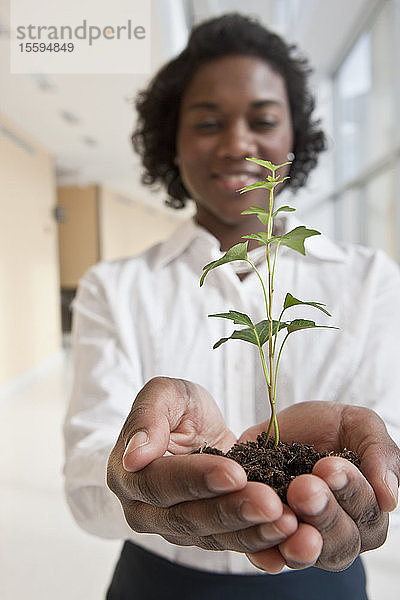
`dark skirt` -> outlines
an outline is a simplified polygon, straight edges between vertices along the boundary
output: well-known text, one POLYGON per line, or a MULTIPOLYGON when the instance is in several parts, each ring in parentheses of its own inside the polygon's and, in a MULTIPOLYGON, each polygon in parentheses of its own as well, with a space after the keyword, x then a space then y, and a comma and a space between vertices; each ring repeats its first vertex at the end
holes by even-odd
POLYGON ((365 572, 360 557, 346 570, 338 573, 332 573, 316 568, 311 568, 274 575, 265 574, 257 575, 236 575, 213 573, 189 568, 172 562, 150 552, 130 542, 125 542, 107 594, 106 600, 269 600, 367 600, 365 572))

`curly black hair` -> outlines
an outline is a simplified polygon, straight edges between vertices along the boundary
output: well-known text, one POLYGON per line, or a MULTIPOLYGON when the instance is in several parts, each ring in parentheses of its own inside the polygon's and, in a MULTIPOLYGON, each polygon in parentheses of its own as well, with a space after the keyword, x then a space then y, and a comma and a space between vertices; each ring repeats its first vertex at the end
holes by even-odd
POLYGON ((149 185, 160 183, 166 187, 169 197, 167 204, 176 208, 184 207, 189 194, 185 188, 174 160, 176 153, 176 139, 181 101, 186 89, 199 67, 207 62, 229 55, 253 56, 266 61, 285 80, 290 106, 293 126, 295 158, 291 166, 288 184, 292 189, 298 189, 304 185, 310 172, 317 163, 318 153, 326 148, 326 138, 317 121, 311 120, 315 102, 308 88, 308 80, 311 70, 306 59, 298 55, 296 46, 287 44, 276 34, 266 29, 252 18, 236 13, 231 13, 204 22, 193 29, 186 47, 177 57, 165 65, 155 76, 146 89, 140 92, 135 100, 138 118, 132 141, 134 149, 141 157, 145 170, 142 176, 142 183, 149 185))

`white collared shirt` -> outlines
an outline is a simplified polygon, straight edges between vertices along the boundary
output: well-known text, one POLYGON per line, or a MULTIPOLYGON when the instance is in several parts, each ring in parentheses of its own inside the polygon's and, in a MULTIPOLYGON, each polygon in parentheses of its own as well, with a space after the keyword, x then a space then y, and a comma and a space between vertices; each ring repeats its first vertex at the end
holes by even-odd
MULTIPOLYGON (((236 263, 227 264, 209 273, 203 287, 198 288, 203 265, 222 256, 218 241, 192 220, 183 225, 170 239, 133 258, 100 263, 90 269, 82 279, 74 305, 74 386, 65 426, 66 457, 65 470, 67 499, 75 519, 86 530, 101 537, 127 539, 180 564, 217 572, 260 573, 243 555, 233 552, 212 552, 193 547, 182 547, 171 544, 158 535, 136 534, 126 524, 119 501, 105 486, 106 462, 137 393, 150 378, 161 375, 191 380, 204 386, 213 396, 233 432, 238 435, 249 427, 268 418, 265 387, 256 347, 237 340, 231 340, 214 351, 211 346, 221 337, 229 336, 235 327, 229 320, 207 318, 208 314, 234 309, 250 314, 254 323, 265 318, 262 289, 254 271, 241 281, 235 271, 236 263)), ((337 245, 322 235, 306 239, 307 257, 285 247, 279 249, 274 306, 277 314, 287 291, 303 301, 316 301, 326 304, 332 318, 308 306, 291 307, 291 317, 310 318, 318 323, 337 326, 340 330, 319 329, 294 333, 288 341, 278 380, 279 410, 307 399, 363 405, 374 409, 386 422, 390 435, 400 443, 400 375, 398 350, 400 337, 400 274, 398 266, 382 252, 353 245, 337 245)), ((299 224, 290 215, 284 229, 289 230, 299 224)))

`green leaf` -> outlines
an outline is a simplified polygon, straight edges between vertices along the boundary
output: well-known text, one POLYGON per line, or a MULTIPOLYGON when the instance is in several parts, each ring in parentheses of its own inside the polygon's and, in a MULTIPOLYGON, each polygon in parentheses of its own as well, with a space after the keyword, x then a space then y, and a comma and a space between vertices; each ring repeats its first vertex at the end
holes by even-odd
MULTIPOLYGON (((263 346, 266 341, 267 341, 269 337, 268 324, 268 320, 263 320, 261 321, 255 325, 255 331, 256 331, 260 346, 263 346)), ((258 345, 257 342, 256 340, 256 344, 258 345)))
POLYGON ((230 339, 231 339, 231 337, 227 337, 225 338, 221 338, 213 345, 213 349, 216 349, 224 343, 230 339))
POLYGON ((305 254, 304 240, 309 237, 321 234, 316 230, 307 229, 305 226, 299 226, 294 229, 286 234, 285 235, 274 238, 274 241, 280 241, 281 245, 283 245, 295 250, 304 255, 305 254))
POLYGON ((274 217, 280 212, 292 212, 296 211, 296 209, 292 207, 288 206, 282 206, 272 213, 272 217, 274 217))
POLYGON ((318 302, 312 302, 299 300, 289 293, 287 293, 285 299, 283 309, 285 310, 291 306, 300 305, 308 305, 316 308, 320 310, 327 315, 330 316, 332 315, 324 308, 325 304, 318 302))
POLYGON ((268 169, 273 172, 279 167, 275 166, 272 162, 255 158, 253 158, 247 157, 246 160, 253 162, 259 165, 268 169))
POLYGON ((243 193, 258 188, 264 188, 269 190, 273 190, 278 184, 282 183, 290 177, 284 177, 282 180, 278 177, 272 179, 268 181, 262 180, 249 185, 239 189, 239 193, 243 193))
POLYGON ((224 256, 217 260, 207 264, 203 268, 204 273, 203 274, 200 281, 200 286, 202 286, 205 278, 209 271, 223 264, 239 260, 247 260, 247 248, 248 242, 243 242, 245 243, 240 243, 233 246, 226 252, 224 256))
POLYGON ((237 311, 231 310, 227 313, 220 313, 207 315, 210 317, 218 317, 227 319, 231 320, 236 324, 246 325, 250 327, 254 327, 254 326, 249 316, 243 313, 237 311))
POLYGON ((241 330, 236 330, 228 337, 222 338, 214 344, 213 349, 215 349, 230 339, 240 339, 248 342, 258 346, 257 338, 252 328, 246 328, 241 330))
POLYGON ((298 319, 296 319, 289 323, 287 327, 288 333, 292 333, 292 332, 304 329, 317 327, 315 322, 310 320, 298 319))
MULTIPOLYGON (((269 338, 269 329, 268 320, 263 320, 254 326, 239 330, 235 330, 229 337, 222 338, 215 343, 213 347, 215 349, 230 339, 239 339, 253 344, 259 346, 263 346, 269 338)), ((276 330, 278 325, 278 321, 273 320, 272 334, 275 335, 276 330)), ((287 327, 287 323, 281 323, 279 325, 279 330, 287 327)))
POLYGON ((259 159, 255 158, 249 158, 249 157, 245 159, 253 162, 268 169, 274 173, 275 171, 283 166, 291 164, 291 161, 286 162, 279 165, 275 165, 269 161, 259 159))
POLYGON ((287 177, 280 178, 274 182, 273 186, 272 187, 271 185, 272 189, 277 185, 284 182, 285 181, 291 178, 289 176, 285 176, 287 177))
POLYGON ((237 192, 242 193, 253 190, 253 189, 260 188, 271 189, 270 184, 266 181, 262 180, 249 185, 239 189, 237 192))
MULTIPOLYGON (((256 329, 259 336, 261 346, 267 342, 269 338, 269 329, 268 320, 263 320, 256 325, 256 329)), ((276 335, 277 328, 279 323, 279 331, 287 327, 287 323, 283 322, 279 322, 276 320, 273 320, 272 325, 272 336, 276 335)))
POLYGON ((260 222, 264 225, 267 225, 268 213, 265 209, 257 206, 253 206, 241 212, 242 215, 251 214, 256 214, 260 222))
MULTIPOLYGON (((258 206, 254 206, 241 212, 242 215, 251 214, 256 214, 258 218, 263 225, 267 224, 268 215, 268 211, 258 206)), ((274 218, 278 213, 283 212, 293 212, 297 210, 293 207, 287 206, 282 206, 272 213, 272 218, 274 218)))
POLYGON ((292 332, 304 329, 317 328, 324 328, 339 329, 335 327, 320 325, 316 325, 315 321, 300 319, 296 319, 286 324, 287 326, 288 333, 292 333, 292 332))
POLYGON ((267 233, 265 232, 259 232, 254 234, 250 234, 242 236, 243 239, 254 239, 258 241, 260 245, 266 245, 268 244, 267 233))

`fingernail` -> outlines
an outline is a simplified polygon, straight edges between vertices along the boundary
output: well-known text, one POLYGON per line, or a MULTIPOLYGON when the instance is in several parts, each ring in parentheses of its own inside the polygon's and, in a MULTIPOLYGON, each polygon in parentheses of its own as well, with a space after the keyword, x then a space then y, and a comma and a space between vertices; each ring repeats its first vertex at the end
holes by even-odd
POLYGON ((298 506, 301 512, 310 516, 314 516, 320 514, 326 507, 328 503, 328 496, 324 491, 320 491, 311 495, 298 506))
POLYGON ((217 493, 224 492, 232 491, 236 489, 237 485, 235 481, 229 474, 222 472, 218 470, 213 470, 208 473, 205 476, 206 483, 210 491, 217 492, 217 493))
POLYGON ((334 472, 327 477, 326 481, 332 491, 338 491, 344 488, 348 483, 348 479, 347 475, 343 469, 341 469, 334 472))
POLYGON ((148 434, 144 431, 137 431, 134 435, 130 440, 125 450, 123 457, 124 458, 129 454, 133 452, 138 448, 148 443, 149 439, 148 434))
POLYGON ((397 477, 393 471, 389 470, 386 474, 384 479, 387 486, 397 506, 398 500, 398 489, 399 483, 397 477))
POLYGON ((240 510, 242 517, 246 520, 250 522, 264 522, 268 520, 266 515, 260 509, 256 507, 249 501, 244 501, 241 506, 240 510))
POLYGON ((264 541, 273 542, 274 544, 279 543, 287 538, 288 536, 278 528, 275 524, 271 523, 264 523, 259 526, 260 535, 266 540, 264 541))

